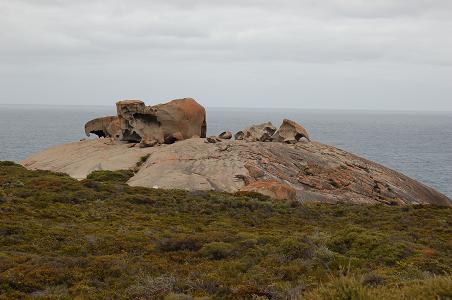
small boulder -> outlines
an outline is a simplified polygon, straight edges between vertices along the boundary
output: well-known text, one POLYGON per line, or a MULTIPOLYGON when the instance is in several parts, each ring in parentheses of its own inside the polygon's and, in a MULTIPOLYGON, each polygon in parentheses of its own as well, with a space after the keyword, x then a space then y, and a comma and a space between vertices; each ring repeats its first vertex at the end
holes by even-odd
POLYGON ((274 141, 288 143, 295 143, 303 137, 310 141, 309 135, 308 134, 304 127, 293 121, 292 120, 284 119, 282 124, 278 130, 273 134, 272 139, 274 141))
POLYGON ((268 123, 264 123, 257 125, 253 125, 249 127, 239 131, 235 134, 235 139, 238 140, 244 140, 252 142, 257 141, 261 141, 263 142, 272 140, 272 135, 275 133, 276 129, 271 122, 266 122, 268 123))
POLYGON ((288 199, 289 200, 296 200, 296 191, 293 187, 286 183, 276 180, 270 180, 266 181, 260 180, 259 181, 255 181, 241 188, 240 191, 253 192, 257 192, 275 199, 282 200, 288 199))
POLYGON ((206 138, 206 141, 209 143, 214 143, 221 142, 221 139, 215 136, 210 136, 206 138))
POLYGON ((153 147, 158 144, 158 141, 154 139, 144 139, 139 143, 139 147, 142 148, 153 147))
POLYGON ((224 131, 226 132, 222 132, 218 137, 221 139, 231 139, 232 137, 232 133, 229 131, 224 131))

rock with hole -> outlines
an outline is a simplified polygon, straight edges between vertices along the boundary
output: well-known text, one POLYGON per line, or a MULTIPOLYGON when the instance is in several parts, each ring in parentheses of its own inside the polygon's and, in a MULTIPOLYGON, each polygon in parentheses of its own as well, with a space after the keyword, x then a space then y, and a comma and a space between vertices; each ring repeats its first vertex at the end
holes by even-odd
POLYGON ((116 103, 117 112, 117 116, 112 116, 94 119, 85 124, 85 132, 88 136, 91 132, 101 137, 110 137, 117 140, 138 143, 145 148, 159 144, 170 144, 178 141, 195 137, 206 137, 206 113, 204 107, 191 98, 175 99, 167 103, 150 106, 146 106, 144 102, 139 100, 124 100, 116 103))
POLYGON ((274 141, 288 143, 294 143, 298 142, 302 137, 310 141, 309 135, 304 127, 297 123, 291 120, 284 119, 282 124, 278 130, 274 134, 272 137, 273 142, 274 141))

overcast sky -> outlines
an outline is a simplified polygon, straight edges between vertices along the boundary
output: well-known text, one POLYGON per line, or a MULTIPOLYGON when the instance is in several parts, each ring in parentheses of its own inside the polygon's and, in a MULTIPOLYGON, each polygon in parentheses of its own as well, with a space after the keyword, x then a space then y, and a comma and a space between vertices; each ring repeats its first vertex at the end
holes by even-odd
POLYGON ((74 104, 109 105, 120 99, 141 99, 150 104, 182 97, 193 97, 206 106, 322 108, 405 110, 452 110, 452 0, 311 0, 126 0, 0 0, 0 104, 74 104))

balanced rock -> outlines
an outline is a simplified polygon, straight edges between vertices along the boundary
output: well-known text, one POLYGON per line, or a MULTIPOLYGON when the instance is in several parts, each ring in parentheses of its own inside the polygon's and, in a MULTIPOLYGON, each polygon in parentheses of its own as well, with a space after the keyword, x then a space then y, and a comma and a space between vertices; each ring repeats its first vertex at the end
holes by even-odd
POLYGON ((274 141, 288 143, 294 143, 298 141, 303 137, 310 141, 309 135, 308 134, 304 127, 293 121, 292 120, 284 119, 282 124, 278 130, 276 131, 272 137, 273 142, 274 141))
POLYGON ((247 128, 243 129, 239 131, 235 134, 235 139, 238 140, 243 140, 251 142, 259 141, 263 142, 266 141, 270 141, 272 140, 272 136, 276 131, 276 129, 271 122, 266 122, 268 123, 257 124, 259 125, 253 125, 247 128))
POLYGON ((160 144, 170 144, 176 141, 197 137, 206 137, 206 113, 204 108, 193 99, 189 98, 171 100, 170 102, 153 106, 146 106, 141 100, 124 100, 116 103, 117 111, 117 116, 113 116, 95 119, 85 124, 85 132, 88 136, 91 132, 101 137, 111 137, 117 140, 132 142, 141 142, 140 146, 144 147, 160 144))

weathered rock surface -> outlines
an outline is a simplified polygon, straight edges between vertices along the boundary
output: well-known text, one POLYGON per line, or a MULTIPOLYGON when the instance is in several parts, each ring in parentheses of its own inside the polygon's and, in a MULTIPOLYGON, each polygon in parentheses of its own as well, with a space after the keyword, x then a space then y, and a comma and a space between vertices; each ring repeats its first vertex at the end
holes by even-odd
POLYGON ((100 138, 102 139, 89 140, 91 139, 56 146, 39 153, 31 156, 22 162, 22 165, 30 169, 37 169, 48 170, 66 173, 77 179, 83 179, 93 171, 100 170, 118 170, 134 168, 137 162, 148 153, 151 148, 130 147, 132 144, 121 142, 108 138, 100 138))
POLYGON ((234 136, 236 140, 243 140, 251 142, 260 141, 262 142, 267 141, 271 141, 273 135, 276 131, 276 129, 271 122, 267 122, 265 123, 260 124, 256 125, 253 125, 247 128, 241 130, 237 132, 234 136))
POLYGON ((292 200, 296 200, 296 196, 297 192, 292 186, 286 183, 282 182, 278 180, 261 180, 259 181, 255 181, 251 182, 247 185, 240 189, 240 191, 253 192, 257 192, 275 199, 283 200, 285 199, 292 200))
POLYGON ((114 137, 117 139, 122 139, 122 132, 119 118, 116 116, 108 116, 94 119, 90 121, 85 124, 85 132, 88 137, 92 133, 93 133, 100 137, 114 137))
POLYGON ((293 121, 292 120, 284 119, 282 124, 278 130, 274 134, 272 137, 272 141, 282 142, 287 143, 295 143, 303 137, 310 141, 309 135, 308 134, 304 127, 293 121))
POLYGON ((170 102, 153 106, 146 106, 145 103, 139 100, 127 100, 116 102, 117 112, 117 116, 113 116, 94 119, 85 124, 85 131, 87 135, 93 133, 101 137, 110 137, 120 141, 141 142, 141 147, 148 147, 163 143, 170 144, 176 141, 197 137, 206 137, 206 113, 204 108, 193 99, 189 98, 171 100, 170 102))
POLYGON ((126 144, 108 139, 87 140, 54 147, 26 159, 22 164, 31 169, 43 169, 67 173, 76 178, 85 178, 91 171, 100 169, 111 170, 133 168, 143 155, 150 154, 146 161, 128 183, 133 186, 172 188, 191 190, 212 190, 234 192, 241 190, 259 191, 265 194, 271 191, 276 195, 286 193, 288 198, 292 198, 291 189, 295 191, 295 199, 300 201, 347 202, 367 204, 382 203, 392 205, 427 203, 450 206, 451 202, 446 196, 402 174, 334 147, 315 142, 302 141, 292 144, 273 142, 255 142, 224 140, 219 143, 206 143, 205 139, 193 138, 172 144, 149 148, 130 147, 126 144), (286 185, 290 188, 277 188, 286 185))

